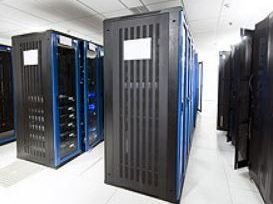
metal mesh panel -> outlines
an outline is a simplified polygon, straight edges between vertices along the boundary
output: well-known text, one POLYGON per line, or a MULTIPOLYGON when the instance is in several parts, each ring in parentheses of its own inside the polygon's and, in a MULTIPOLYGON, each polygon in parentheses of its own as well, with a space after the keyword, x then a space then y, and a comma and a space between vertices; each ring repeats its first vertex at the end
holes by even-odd
POLYGON ((120 113, 119 111, 120 123, 120 135, 119 139, 120 147, 119 153, 120 165, 120 177, 125 179, 132 180, 145 184, 156 186, 158 185, 158 153, 159 149, 158 145, 159 111, 159 92, 158 88, 159 78, 159 46, 158 41, 160 37, 160 24, 151 24, 149 25, 140 25, 133 27, 119 29, 119 45, 120 54, 119 60, 120 68, 119 72, 120 82, 119 87, 120 113), (123 61, 123 41, 136 39, 150 37, 152 38, 153 54, 151 60, 139 60, 123 61))
MULTIPOLYGON (((20 43, 21 54, 23 55, 23 51, 37 49, 39 53, 39 61, 38 65, 26 65, 28 66, 21 65, 20 74, 22 82, 22 92, 24 111, 24 120, 20 122, 22 122, 24 126, 24 152, 33 156, 37 158, 46 158, 45 145, 45 116, 44 93, 43 82, 41 66, 41 50, 41 41, 34 41, 30 42, 20 43)), ((23 63, 23 60, 20 61, 23 63)))

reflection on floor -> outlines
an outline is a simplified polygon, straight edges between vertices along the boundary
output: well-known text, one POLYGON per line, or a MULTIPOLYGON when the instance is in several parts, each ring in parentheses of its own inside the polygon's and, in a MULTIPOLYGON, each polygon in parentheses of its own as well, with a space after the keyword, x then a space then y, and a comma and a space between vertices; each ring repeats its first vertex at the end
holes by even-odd
MULTIPOLYGON (((104 150, 103 143, 99 145, 92 151, 86 153, 73 160, 59 169, 55 170, 32 163, 16 159, 16 144, 12 143, 0 147, 0 204, 16 204, 20 203, 37 204, 55 204, 59 203, 72 204, 151 204, 167 203, 157 199, 104 184, 104 162, 103 158, 104 150)), ((198 124, 196 129, 189 163, 181 203, 188 204, 263 204, 262 200, 255 186, 249 178, 247 169, 243 169, 238 171, 233 171, 233 147, 225 142, 225 137, 224 133, 215 131, 216 121, 216 104, 212 102, 208 102, 204 104, 205 109, 203 113, 199 115, 198 124)))

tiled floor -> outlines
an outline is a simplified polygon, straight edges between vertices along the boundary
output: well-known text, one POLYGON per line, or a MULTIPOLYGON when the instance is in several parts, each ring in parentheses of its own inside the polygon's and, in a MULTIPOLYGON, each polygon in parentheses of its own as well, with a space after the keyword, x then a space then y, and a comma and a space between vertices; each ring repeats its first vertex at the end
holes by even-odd
MULTIPOLYGON (((25 161, 17 160, 15 152, 16 144, 13 143, 0 147, 0 204, 16 204, 20 203, 37 204, 53 204, 57 203, 74 204, 151 204, 167 203, 156 199, 136 193, 110 186, 104 184, 104 175, 103 144, 98 145, 95 149, 80 156, 59 169, 55 170, 25 161)), ((203 113, 199 115, 197 128, 195 134, 184 187, 183 195, 181 201, 182 204, 262 204, 263 202, 255 186, 250 180, 246 168, 235 172, 233 169, 233 147, 225 142, 225 137, 224 133, 215 131, 216 121, 216 102, 209 101, 204 104, 205 109, 203 113)))

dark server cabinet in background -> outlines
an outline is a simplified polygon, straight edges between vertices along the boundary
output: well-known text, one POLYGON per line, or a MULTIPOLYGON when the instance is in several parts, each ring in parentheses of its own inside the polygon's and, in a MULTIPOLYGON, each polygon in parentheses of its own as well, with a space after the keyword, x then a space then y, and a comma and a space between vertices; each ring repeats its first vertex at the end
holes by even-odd
POLYGON ((229 127, 229 112, 230 106, 229 101, 230 103, 230 82, 231 56, 231 52, 229 51, 221 51, 219 54, 219 67, 218 88, 218 102, 217 129, 220 130, 224 131, 228 131, 229 127))
POLYGON ((81 91, 82 95, 81 102, 81 108, 82 118, 81 116, 82 124, 82 138, 83 142, 82 145, 83 151, 87 151, 96 145, 103 140, 103 75, 103 48, 100 46, 90 42, 86 41, 80 41, 81 53, 81 91))
POLYGON ((232 88, 233 96, 233 106, 232 123, 230 127, 230 132, 232 140, 235 146, 235 169, 247 166, 249 161, 249 136, 250 121, 251 91, 249 84, 251 79, 252 69, 252 52, 253 36, 254 32, 250 30, 241 29, 241 35, 242 41, 236 46, 234 60, 234 69, 232 73, 233 75, 232 88))
POLYGON ((13 80, 11 52, 11 47, 3 45, 0 45, 0 145, 14 140, 15 139, 14 132, 14 121, 13 100, 13 80))
POLYGON ((269 59, 268 63, 269 69, 269 78, 270 76, 269 83, 269 94, 267 95, 269 102, 269 107, 268 111, 266 115, 266 120, 265 122, 267 127, 265 131, 265 136, 266 140, 265 144, 267 145, 267 149, 268 151, 266 156, 268 164, 267 163, 268 169, 266 189, 267 190, 266 195, 267 193, 266 199, 266 201, 267 199, 269 204, 273 204, 273 147, 273 128, 272 124, 273 118, 272 112, 273 114, 273 95, 272 97, 273 89, 273 14, 272 12, 269 16, 269 42, 268 40, 269 48, 269 56, 268 54, 269 59))
POLYGON ((79 62, 79 40, 71 36, 49 30, 41 33, 34 33, 12 37, 15 91, 16 119, 15 127, 17 140, 17 157, 23 159, 35 162, 52 167, 58 167, 77 155, 81 152, 80 143, 80 110, 79 103, 80 99, 79 62))
POLYGON ((269 46, 268 42, 269 36, 269 18, 267 18, 256 25, 255 30, 254 40, 253 57, 253 79, 251 85, 253 90, 252 97, 252 121, 250 147, 250 164, 249 162, 250 175, 256 183, 264 198, 265 199, 267 188, 266 184, 268 180, 268 165, 267 156, 269 147, 267 143, 266 132, 269 129, 266 126, 266 117, 271 114, 268 112, 269 94, 269 79, 268 54, 269 46))
POLYGON ((105 183, 122 187, 150 195, 172 202, 176 202, 180 200, 186 165, 188 156, 193 123, 192 112, 193 107, 191 104, 194 97, 192 83, 193 73, 193 51, 192 40, 183 17, 182 8, 174 8, 165 10, 138 15, 109 19, 104 22, 104 47, 105 51, 104 90, 104 102, 105 166, 105 183))
POLYGON ((273 141, 272 113, 273 109, 272 103, 273 79, 273 54, 272 56, 273 49, 272 45, 273 41, 273 13, 256 25, 254 38, 253 61, 253 78, 251 81, 251 86, 253 90, 252 99, 252 120, 250 146, 250 160, 249 167, 251 176, 257 185, 263 197, 267 204, 273 204, 273 153, 272 149, 273 141))

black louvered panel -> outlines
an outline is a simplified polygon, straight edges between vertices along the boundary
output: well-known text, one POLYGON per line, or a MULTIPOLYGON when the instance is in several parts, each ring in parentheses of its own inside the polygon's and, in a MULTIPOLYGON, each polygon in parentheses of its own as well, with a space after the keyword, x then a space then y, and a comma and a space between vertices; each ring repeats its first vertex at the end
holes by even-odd
POLYGON ((119 75, 120 79, 119 88, 119 119, 120 117, 119 128, 120 132, 119 137, 120 148, 119 153, 120 166, 119 171, 119 176, 126 180, 133 180, 138 183, 156 186, 158 185, 158 153, 159 149, 158 144, 159 104, 159 93, 158 89, 159 77, 159 45, 158 41, 160 37, 159 29, 160 30, 159 24, 151 24, 147 25, 137 25, 133 27, 123 28, 119 28, 119 75), (123 61, 123 41, 136 39, 150 37, 152 38, 152 58, 149 60, 137 60, 123 61))
MULTIPOLYGON (((30 155, 35 158, 46 158, 45 145, 45 114, 43 86, 43 79, 41 76, 42 72, 41 67, 41 57, 39 57, 39 61, 38 65, 29 65, 25 66, 22 64, 21 74, 22 78, 23 92, 22 92, 24 111, 24 121, 22 121, 24 124, 24 152, 30 155)), ((20 45, 22 56, 24 51, 37 49, 39 53, 39 56, 41 56, 41 41, 32 41, 34 42, 22 43, 20 45)))

